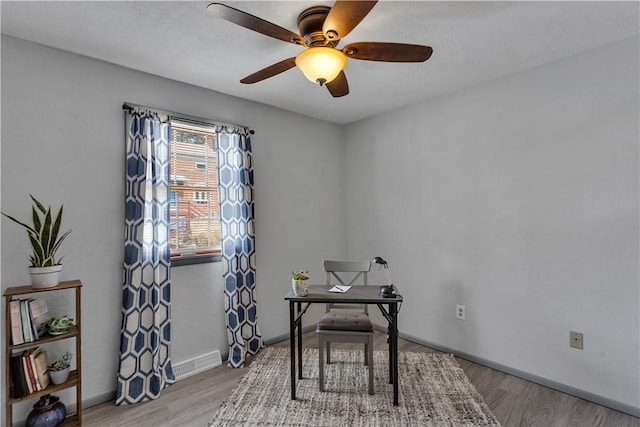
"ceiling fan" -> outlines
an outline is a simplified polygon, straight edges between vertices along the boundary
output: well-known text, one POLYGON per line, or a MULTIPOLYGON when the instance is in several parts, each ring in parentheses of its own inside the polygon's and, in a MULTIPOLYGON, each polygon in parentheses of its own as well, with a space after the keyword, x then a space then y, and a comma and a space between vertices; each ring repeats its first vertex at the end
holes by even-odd
POLYGON ((333 7, 315 6, 306 9, 298 15, 297 23, 300 35, 267 21, 232 7, 219 3, 208 4, 208 10, 217 16, 230 22, 265 35, 287 42, 307 47, 295 57, 283 60, 243 78, 240 83, 252 84, 274 76, 297 66, 309 80, 320 85, 325 85, 333 97, 341 97, 350 93, 344 70, 348 58, 371 61, 390 62, 423 62, 430 58, 433 51, 429 46, 411 44, 376 42, 361 42, 351 43, 338 50, 336 45, 356 27, 375 5, 378 1, 349 1, 337 0, 333 7))

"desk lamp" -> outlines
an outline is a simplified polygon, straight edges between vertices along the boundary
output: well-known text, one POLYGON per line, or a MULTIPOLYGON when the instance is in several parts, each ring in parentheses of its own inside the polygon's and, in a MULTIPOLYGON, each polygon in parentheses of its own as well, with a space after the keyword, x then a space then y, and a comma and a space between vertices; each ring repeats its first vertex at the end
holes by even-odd
POLYGON ((387 280, 387 286, 380 286, 380 297, 392 297, 396 294, 396 289, 393 284, 391 280, 388 264, 383 258, 379 257, 373 257, 375 258, 371 261, 375 264, 380 264, 380 268, 384 267, 387 280))
MULTIPOLYGON (((372 263, 376 264, 380 264, 380 268, 384 267, 388 285, 380 287, 380 296, 386 298, 393 298, 396 294, 396 289, 391 281, 388 264, 383 258, 379 257, 374 257, 372 263)), ((388 344, 390 339, 391 333, 391 322, 388 327, 387 334, 387 342, 388 344)), ((397 310, 399 313, 401 306, 401 302, 397 310)))

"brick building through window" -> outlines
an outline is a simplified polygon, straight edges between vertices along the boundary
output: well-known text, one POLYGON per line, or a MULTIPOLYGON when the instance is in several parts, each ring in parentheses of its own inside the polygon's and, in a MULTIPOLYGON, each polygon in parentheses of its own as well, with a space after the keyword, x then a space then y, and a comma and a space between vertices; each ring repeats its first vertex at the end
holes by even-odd
POLYGON ((216 135, 213 127, 174 119, 171 123, 170 181, 170 243, 172 257, 179 257, 220 252, 220 227, 216 135))

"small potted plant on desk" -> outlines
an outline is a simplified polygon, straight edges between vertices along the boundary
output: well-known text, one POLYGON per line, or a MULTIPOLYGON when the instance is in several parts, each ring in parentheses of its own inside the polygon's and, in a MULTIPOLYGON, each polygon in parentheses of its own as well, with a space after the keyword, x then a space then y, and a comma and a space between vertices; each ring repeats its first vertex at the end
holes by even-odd
POLYGON ((61 384, 67 381, 69 375, 70 367, 70 362, 73 354, 69 352, 65 352, 58 360, 49 365, 49 372, 51 380, 55 385, 61 384))
POLYGON ((309 292, 309 274, 307 270, 302 271, 292 271, 292 285, 293 291, 296 296, 307 296, 309 292))

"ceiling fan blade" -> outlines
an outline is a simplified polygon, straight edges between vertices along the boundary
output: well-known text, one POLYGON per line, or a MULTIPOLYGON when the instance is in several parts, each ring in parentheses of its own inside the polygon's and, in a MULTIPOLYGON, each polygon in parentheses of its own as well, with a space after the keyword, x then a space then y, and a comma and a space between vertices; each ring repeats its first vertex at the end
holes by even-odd
POLYGON ((334 98, 345 96, 349 93, 349 89, 347 80, 344 71, 341 71, 339 75, 335 79, 330 82, 326 84, 328 90, 334 98))
POLYGON ((244 84, 252 84, 274 76, 295 67, 295 56, 284 60, 265 68, 242 79, 240 82, 244 84))
POLYGON ((345 55, 350 58, 363 60, 387 62, 424 62, 431 56, 433 49, 428 46, 410 44, 394 43, 372 42, 357 42, 345 46, 342 50, 345 55))
POLYGON ((370 11, 378 1, 344 1, 338 0, 331 9, 325 19, 323 26, 323 32, 327 40, 333 41, 342 39, 354 29, 370 11))
POLYGON ((208 11, 221 18, 238 25, 257 32, 283 41, 301 45, 305 45, 304 39, 299 35, 265 20, 229 6, 219 3, 212 3, 207 6, 208 11))

